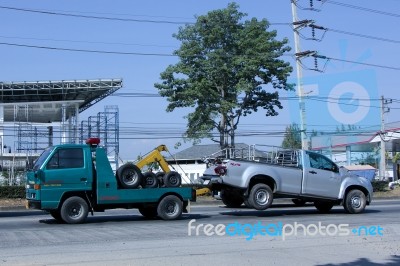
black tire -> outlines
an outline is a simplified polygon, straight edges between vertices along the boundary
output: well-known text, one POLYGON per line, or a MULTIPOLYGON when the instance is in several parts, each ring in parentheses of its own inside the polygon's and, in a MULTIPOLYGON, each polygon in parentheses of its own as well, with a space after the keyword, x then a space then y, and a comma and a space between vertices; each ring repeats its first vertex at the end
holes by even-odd
POLYGON ((347 193, 343 205, 344 208, 347 213, 354 214, 360 213, 364 211, 366 206, 366 198, 365 194, 361 191, 357 189, 353 189, 347 193))
POLYGON ((156 176, 158 180, 159 187, 163 187, 164 185, 163 178, 165 174, 164 172, 160 172, 156 173, 156 176))
POLYGON ((159 184, 158 185, 158 180, 156 176, 153 172, 147 172, 143 174, 142 183, 142 187, 145 188, 157 188, 159 184))
POLYGON ((251 206, 249 201, 248 198, 244 198, 244 203, 247 208, 252 208, 252 206, 251 206))
POLYGON ((143 179, 143 176, 139 168, 135 165, 131 163, 127 163, 118 168, 117 172, 117 176, 119 180, 122 187, 131 189, 136 188, 141 184, 141 180, 143 179))
POLYGON ((334 205, 333 203, 325 201, 318 201, 314 202, 314 205, 319 212, 324 213, 329 213, 332 208, 334 205))
POLYGON ((145 218, 152 219, 156 218, 158 214, 157 213, 157 207, 155 206, 148 206, 144 207, 139 207, 139 211, 145 218))
POLYGON ((60 223, 64 223, 64 222, 62 218, 59 210, 52 210, 50 211, 49 212, 49 213, 56 221, 60 223))
POLYGON ((86 201, 82 198, 77 196, 73 196, 65 200, 62 205, 60 211, 61 217, 63 221, 69 224, 74 224, 83 223, 86 219, 88 215, 88 205, 86 201))
POLYGON ((272 204, 273 200, 273 193, 271 189, 268 185, 260 183, 253 186, 249 194, 249 203, 254 209, 259 210, 265 210, 269 208, 272 204))
POLYGON ((292 199, 292 201, 295 205, 299 207, 304 206, 305 206, 306 202, 305 200, 301 199, 292 199))
POLYGON ((243 197, 237 192, 233 190, 226 189, 222 189, 220 193, 220 196, 223 203, 229 208, 239 208, 244 202, 243 197))
POLYGON ((160 218, 164 220, 173 220, 177 219, 182 215, 183 209, 183 203, 181 199, 174 195, 168 195, 163 198, 159 203, 157 207, 157 213, 160 218))
POLYGON ((167 187, 178 187, 180 186, 182 181, 181 176, 180 174, 174 171, 172 171, 164 175, 163 180, 163 184, 167 187))

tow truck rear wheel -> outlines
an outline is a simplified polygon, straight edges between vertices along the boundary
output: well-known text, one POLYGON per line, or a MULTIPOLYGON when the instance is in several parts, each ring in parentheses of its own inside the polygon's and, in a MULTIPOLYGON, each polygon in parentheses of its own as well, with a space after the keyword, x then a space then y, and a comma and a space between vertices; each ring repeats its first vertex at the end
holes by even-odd
POLYGON ((261 183, 254 185, 250 191, 249 196, 249 203, 254 209, 259 210, 265 210, 271 206, 272 205, 273 197, 273 193, 271 189, 268 185, 261 183))
POLYGON ((63 221, 69 224, 76 224, 84 222, 88 215, 88 205, 86 201, 82 198, 77 196, 72 196, 74 197, 67 198, 63 203, 60 210, 60 214, 63 221))
POLYGON ((142 181, 143 176, 139 168, 135 165, 131 163, 129 163, 122 165, 117 171, 117 176, 122 186, 122 187, 127 188, 132 188, 130 189, 137 188, 141 183, 141 179, 142 181))
POLYGON ((149 219, 153 219, 157 217, 157 206, 148 206, 144 207, 139 207, 139 211, 144 217, 149 219))
POLYGON ((352 189, 354 190, 349 191, 346 196, 344 201, 343 206, 346 212, 352 214, 360 213, 364 211, 366 204, 366 198, 365 194, 361 191, 357 189, 352 189))
POLYGON ((168 195, 163 198, 159 203, 157 207, 157 213, 160 218, 164 220, 174 220, 178 218, 182 215, 183 209, 183 203, 181 199, 174 195, 168 195))

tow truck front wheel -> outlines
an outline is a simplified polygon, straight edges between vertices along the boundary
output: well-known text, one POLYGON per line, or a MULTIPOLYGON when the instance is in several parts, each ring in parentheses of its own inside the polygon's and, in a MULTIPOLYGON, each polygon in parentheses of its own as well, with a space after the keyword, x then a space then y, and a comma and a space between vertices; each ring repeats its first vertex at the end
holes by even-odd
POLYGON ((76 224, 84 222, 88 215, 88 205, 86 201, 82 198, 77 196, 74 196, 69 198, 64 201, 60 210, 61 217, 63 221, 69 224, 76 224))
POLYGON ((177 219, 182 215, 183 209, 183 203, 180 198, 174 195, 169 195, 165 197, 159 202, 157 209, 157 213, 160 218, 164 220, 173 220, 177 219))

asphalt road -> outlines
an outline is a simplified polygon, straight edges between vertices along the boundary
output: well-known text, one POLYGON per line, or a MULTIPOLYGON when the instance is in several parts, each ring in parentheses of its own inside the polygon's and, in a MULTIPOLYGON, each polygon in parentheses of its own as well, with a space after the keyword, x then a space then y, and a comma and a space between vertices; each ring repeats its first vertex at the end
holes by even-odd
POLYGON ((88 218, 87 223, 79 225, 59 224, 48 215, 40 211, 0 211, 0 265, 207 265, 375 265, 400 265, 400 200, 375 201, 363 214, 354 215, 346 214, 341 206, 335 207, 330 214, 319 214, 313 206, 299 207, 283 204, 278 204, 266 211, 255 211, 247 209, 229 209, 215 205, 192 206, 190 214, 184 214, 183 218, 176 221, 146 220, 135 210, 115 210, 98 213, 88 218))

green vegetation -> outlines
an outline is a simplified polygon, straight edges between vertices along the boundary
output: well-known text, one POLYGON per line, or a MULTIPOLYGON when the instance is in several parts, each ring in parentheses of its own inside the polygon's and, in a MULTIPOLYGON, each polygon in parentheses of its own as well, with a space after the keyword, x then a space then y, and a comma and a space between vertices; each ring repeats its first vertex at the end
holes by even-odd
POLYGON ((278 115, 277 109, 283 108, 279 99, 278 89, 283 90, 292 90, 293 86, 287 83, 287 79, 292 71, 290 64, 279 58, 290 49, 287 38, 280 41, 276 39, 277 34, 276 30, 268 31, 270 23, 265 19, 259 21, 255 18, 244 21, 246 14, 238 11, 238 4, 230 3, 226 9, 215 10, 210 12, 206 15, 198 16, 195 23, 179 28, 178 33, 173 35, 181 44, 180 48, 173 53, 179 57, 179 62, 174 65, 170 65, 160 75, 162 82, 154 84, 161 96, 166 97, 169 103, 166 110, 171 112, 178 108, 190 108, 195 110, 186 116, 188 123, 184 137, 195 142, 203 138, 208 138, 220 144, 221 148, 235 145, 235 133, 241 117, 248 115, 263 108, 266 116, 274 116, 278 115), (214 139, 216 131, 218 138, 214 139))
POLYGON ((25 187, 23 186, 0 186, 0 198, 25 198, 25 187))

